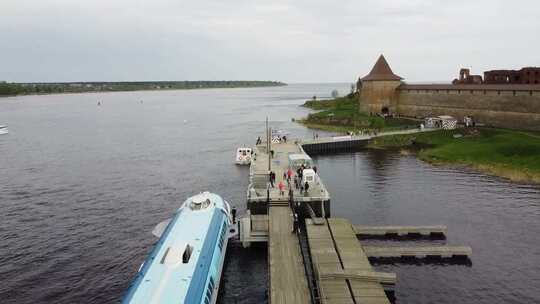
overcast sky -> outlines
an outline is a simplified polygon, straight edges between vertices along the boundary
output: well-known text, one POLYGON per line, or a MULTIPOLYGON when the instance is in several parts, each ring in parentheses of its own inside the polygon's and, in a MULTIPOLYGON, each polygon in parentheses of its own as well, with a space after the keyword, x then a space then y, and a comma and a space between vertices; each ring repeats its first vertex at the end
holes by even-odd
POLYGON ((215 80, 278 80, 288 82, 350 82, 368 73, 380 53, 384 53, 395 73, 410 81, 451 81, 457 74, 460 67, 471 67, 473 74, 496 68, 518 68, 524 66, 540 66, 540 1, 464 0, 352 0, 333 1, 303 0, 286 1, 228 0, 213 1, 153 0, 0 0, 0 80, 23 82, 38 81, 215 80))

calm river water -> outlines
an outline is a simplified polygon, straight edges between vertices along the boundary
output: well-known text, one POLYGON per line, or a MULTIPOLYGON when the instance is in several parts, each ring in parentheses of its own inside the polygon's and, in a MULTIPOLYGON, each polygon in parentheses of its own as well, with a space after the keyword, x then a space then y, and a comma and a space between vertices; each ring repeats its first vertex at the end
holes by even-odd
MULTIPOLYGON (((115 303, 120 300, 129 283, 156 240, 150 233, 155 224, 169 217, 186 197, 203 190, 218 192, 244 211, 248 169, 234 166, 234 149, 243 144, 253 144, 257 136, 264 132, 264 118, 269 115, 273 127, 287 130, 296 136, 312 136, 312 132, 290 121, 292 117, 303 117, 309 111, 297 106, 313 95, 327 96, 334 87, 344 94, 348 89, 348 84, 326 84, 322 85, 293 85, 273 88, 223 89, 33 96, 0 99, 0 123, 9 125, 10 133, 0 137, 0 303, 115 303)), ((379 270, 398 272, 397 303, 540 303, 540 187, 513 184, 500 179, 462 170, 429 166, 412 157, 388 152, 360 151, 362 152, 315 157, 321 175, 332 194, 332 215, 346 217, 356 224, 446 224, 449 229, 447 240, 406 242, 405 246, 418 243, 468 245, 473 247, 472 264, 424 263, 375 264, 379 270)), ((221 303, 266 303, 266 247, 244 249, 230 245, 221 288, 221 303)), ((365 242, 396 246, 396 241, 370 241, 365 242)))

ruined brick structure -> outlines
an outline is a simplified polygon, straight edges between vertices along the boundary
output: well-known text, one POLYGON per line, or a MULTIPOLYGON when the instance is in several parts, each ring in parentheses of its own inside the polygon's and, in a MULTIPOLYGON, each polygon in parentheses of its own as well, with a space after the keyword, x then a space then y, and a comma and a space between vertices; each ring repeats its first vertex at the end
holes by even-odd
POLYGON ((482 84, 483 80, 481 75, 470 75, 470 70, 463 67, 460 71, 459 79, 454 79, 452 83, 455 84, 482 84))
MULTIPOLYGON (((422 118, 427 116, 444 115, 451 115, 460 120, 465 116, 473 116, 477 122, 492 126, 520 129, 540 130, 540 84, 532 83, 518 83, 495 84, 491 83, 421 84, 414 85, 404 83, 401 77, 394 74, 383 56, 381 55, 370 73, 361 79, 360 102, 360 110, 369 113, 389 113, 406 116, 422 118)), ((462 79, 466 79, 465 71, 462 79)))
POLYGON ((540 68, 536 67, 526 67, 519 70, 496 70, 488 71, 484 72, 485 83, 490 84, 540 84, 540 68))

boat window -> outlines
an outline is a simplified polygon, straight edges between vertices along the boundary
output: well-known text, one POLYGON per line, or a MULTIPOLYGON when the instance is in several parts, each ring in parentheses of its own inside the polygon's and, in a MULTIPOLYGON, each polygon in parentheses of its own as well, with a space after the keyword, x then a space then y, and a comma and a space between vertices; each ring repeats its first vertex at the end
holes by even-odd
POLYGON ((225 208, 228 215, 230 212, 229 208, 229 204, 227 201, 224 205, 225 208))
POLYGON ((170 247, 168 247, 165 252, 160 262, 162 264, 164 264, 166 260, 166 258, 170 250, 170 247))
POLYGON ((205 303, 209 303, 212 297, 213 291, 213 289, 210 284, 207 287, 205 299, 205 303))
POLYGON ((186 247, 184 252, 182 256, 182 261, 185 265, 186 264, 189 262, 193 249, 193 246, 190 246, 189 243, 186 247))
POLYGON ((220 237, 218 247, 221 249, 219 250, 223 250, 223 246, 225 238, 225 234, 226 228, 225 221, 222 226, 222 230, 220 234, 220 237))
POLYGON ((211 203, 209 199, 207 199, 203 201, 192 201, 190 205, 190 208, 193 210, 199 210, 207 208, 211 203))

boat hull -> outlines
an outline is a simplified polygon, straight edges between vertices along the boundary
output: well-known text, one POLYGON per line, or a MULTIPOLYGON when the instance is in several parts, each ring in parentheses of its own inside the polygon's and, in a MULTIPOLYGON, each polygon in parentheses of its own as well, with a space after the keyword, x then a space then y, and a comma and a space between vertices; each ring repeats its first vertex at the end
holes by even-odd
POLYGON ((219 284, 225 256, 231 222, 229 213, 230 209, 227 202, 217 195, 206 192, 188 199, 178 211, 170 222, 139 271, 124 298, 122 303, 198 303, 207 304, 216 302, 219 288, 219 284), (201 201, 207 206, 193 205, 194 198, 201 201))
POLYGON ((236 163, 238 165, 249 165, 251 162, 250 158, 249 160, 237 160, 236 163))

